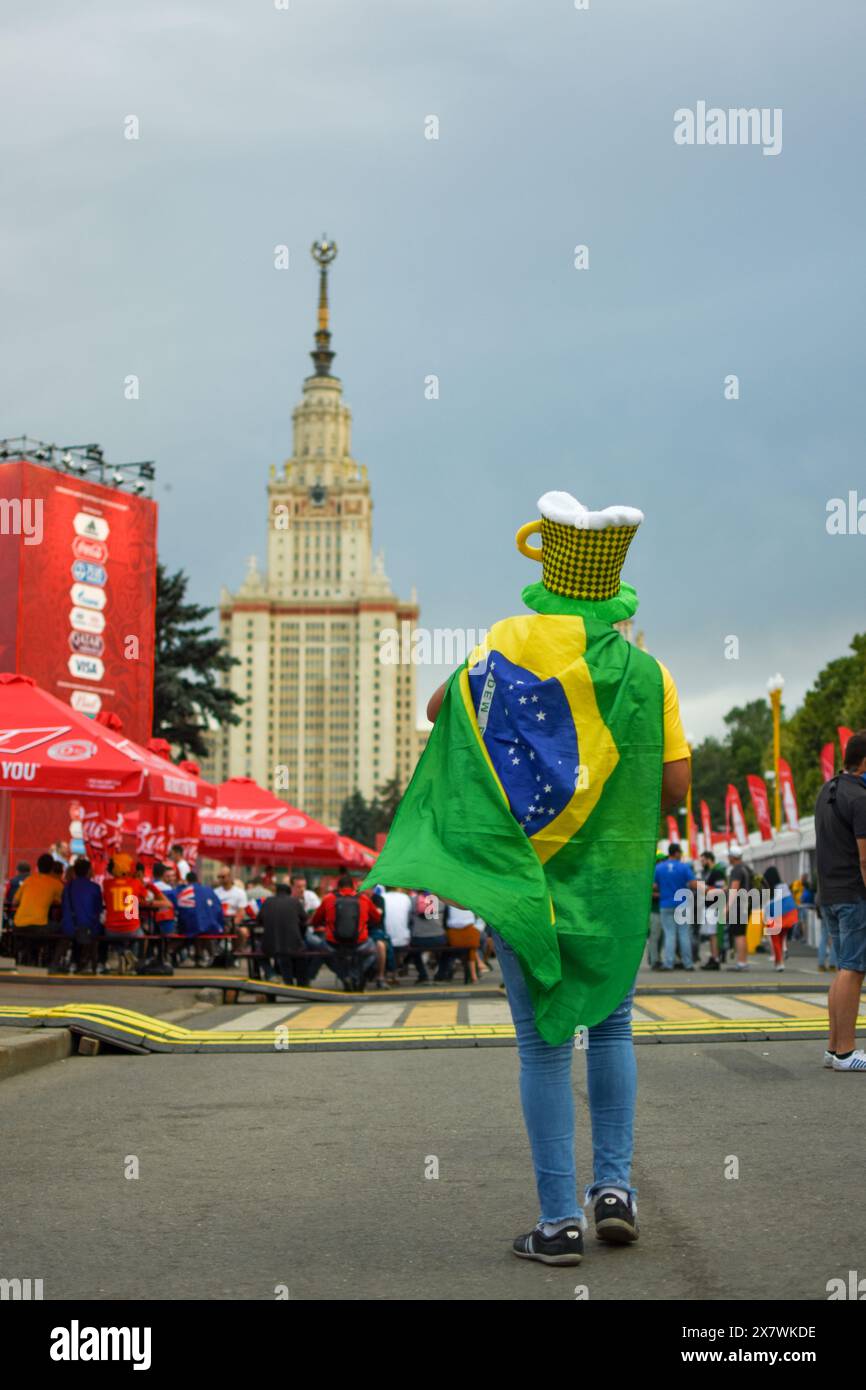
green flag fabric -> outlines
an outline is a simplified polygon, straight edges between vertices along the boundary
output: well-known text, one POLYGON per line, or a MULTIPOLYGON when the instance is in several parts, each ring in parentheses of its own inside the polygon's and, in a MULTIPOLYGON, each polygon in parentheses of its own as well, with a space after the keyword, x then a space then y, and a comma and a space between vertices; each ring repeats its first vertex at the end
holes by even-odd
POLYGON ((562 1044, 579 1028, 601 1022, 622 1002, 634 979, 646 941, 659 813, 663 746, 663 679, 657 661, 629 643, 609 624, 585 615, 529 614, 495 623, 484 643, 450 679, 441 710, 381 852, 363 887, 379 882, 425 889, 479 914, 517 952, 532 996, 538 1030, 548 1043, 562 1044))

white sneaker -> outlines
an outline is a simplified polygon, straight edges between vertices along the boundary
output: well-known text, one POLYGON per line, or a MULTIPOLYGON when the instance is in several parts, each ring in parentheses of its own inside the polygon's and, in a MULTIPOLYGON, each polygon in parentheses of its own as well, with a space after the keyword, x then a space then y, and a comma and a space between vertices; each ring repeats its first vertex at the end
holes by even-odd
POLYGON ((866 1051, 858 1049, 852 1052, 847 1058, 843 1059, 836 1057, 833 1058, 833 1069, 843 1071, 866 1071, 866 1051))
POLYGON ((775 968, 777 972, 785 971, 785 967, 783 963, 779 963, 775 968))
POLYGON ((825 1068, 832 1069, 834 1062, 834 1054, 825 1048, 823 1058, 823 1067, 825 1068))

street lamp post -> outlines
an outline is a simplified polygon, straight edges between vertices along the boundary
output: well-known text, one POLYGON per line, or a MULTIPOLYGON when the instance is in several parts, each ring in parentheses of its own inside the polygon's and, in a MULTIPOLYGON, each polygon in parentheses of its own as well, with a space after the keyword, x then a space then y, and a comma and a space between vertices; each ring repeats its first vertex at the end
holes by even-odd
POLYGON ((767 684, 773 719, 774 809, 774 816, 776 833, 780 833, 781 829, 780 761, 780 732, 782 692, 785 680, 781 674, 777 673, 768 680, 767 684))

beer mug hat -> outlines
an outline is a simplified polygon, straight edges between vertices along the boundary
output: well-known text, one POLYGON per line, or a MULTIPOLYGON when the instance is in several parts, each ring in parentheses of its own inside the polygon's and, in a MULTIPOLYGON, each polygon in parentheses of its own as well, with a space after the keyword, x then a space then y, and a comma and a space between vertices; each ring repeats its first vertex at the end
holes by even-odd
POLYGON ((516 543, 521 553, 542 564, 542 580, 525 587, 521 595, 527 606, 538 612, 593 616, 609 622, 622 621, 633 616, 639 606, 635 590, 621 580, 621 572, 630 544, 645 516, 638 509, 620 504, 598 511, 591 511, 569 493, 551 490, 538 499, 539 520, 527 523, 517 532, 516 543), (541 547, 528 544, 528 536, 540 532, 541 547))

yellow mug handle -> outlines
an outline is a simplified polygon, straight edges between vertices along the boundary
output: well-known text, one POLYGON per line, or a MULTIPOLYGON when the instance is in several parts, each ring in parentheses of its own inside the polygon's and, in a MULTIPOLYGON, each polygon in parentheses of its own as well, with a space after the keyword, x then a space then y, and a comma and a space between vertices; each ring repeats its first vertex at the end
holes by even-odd
POLYGON ((527 557, 540 562, 542 561, 542 546, 531 546, 527 544, 527 538, 534 533, 541 533, 541 519, 524 524, 518 531, 515 538, 518 550, 527 557))

